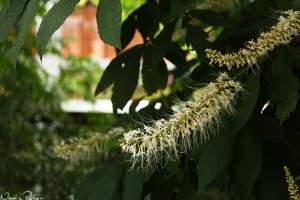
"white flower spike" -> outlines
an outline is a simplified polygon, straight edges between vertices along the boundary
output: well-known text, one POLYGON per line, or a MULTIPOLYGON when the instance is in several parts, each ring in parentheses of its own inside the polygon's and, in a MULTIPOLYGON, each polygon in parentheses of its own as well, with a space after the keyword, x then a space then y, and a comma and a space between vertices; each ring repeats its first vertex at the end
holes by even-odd
POLYGON ((141 167, 141 168, 154 167, 165 163, 169 160, 174 160, 178 159, 180 154, 187 153, 197 147, 197 142, 200 138, 201 143, 209 140, 211 134, 215 134, 221 123, 221 114, 235 114, 235 109, 234 107, 237 95, 239 92, 243 91, 241 84, 230 79, 227 73, 220 74, 215 83, 208 84, 205 88, 200 90, 200 93, 183 104, 182 108, 178 111, 176 111, 168 120, 162 119, 157 121, 151 126, 144 125, 143 128, 134 130, 124 133, 124 137, 120 140, 120 145, 124 153, 130 154, 131 158, 132 166, 141 167))
POLYGON ((240 49, 237 53, 233 53, 223 54, 219 51, 210 49, 206 49, 206 56, 211 60, 210 64, 217 63, 220 67, 226 65, 229 71, 235 66, 238 68, 247 65, 255 65, 259 58, 266 56, 269 52, 273 51, 277 46, 282 45, 286 45, 290 43, 293 38, 300 35, 300 12, 298 11, 288 10, 290 11, 280 12, 283 16, 280 16, 277 24, 271 28, 270 32, 262 33, 260 35, 256 41, 248 41, 245 49, 240 49))

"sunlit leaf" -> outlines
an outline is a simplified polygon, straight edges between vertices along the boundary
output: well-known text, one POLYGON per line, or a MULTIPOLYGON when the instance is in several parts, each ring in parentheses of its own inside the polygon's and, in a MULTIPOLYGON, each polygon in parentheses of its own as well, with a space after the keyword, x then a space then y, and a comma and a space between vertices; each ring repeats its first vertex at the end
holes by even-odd
POLYGON ((38 30, 37 35, 37 46, 39 55, 41 59, 43 55, 45 47, 54 33, 64 22, 69 15, 74 11, 75 7, 80 1, 81 0, 61 0, 53 6, 44 17, 38 30))
POLYGON ((98 5, 97 12, 97 16, 98 32, 100 36, 101 39, 106 43, 119 49, 121 49, 121 20, 122 12, 120 0, 101 0, 98 5))

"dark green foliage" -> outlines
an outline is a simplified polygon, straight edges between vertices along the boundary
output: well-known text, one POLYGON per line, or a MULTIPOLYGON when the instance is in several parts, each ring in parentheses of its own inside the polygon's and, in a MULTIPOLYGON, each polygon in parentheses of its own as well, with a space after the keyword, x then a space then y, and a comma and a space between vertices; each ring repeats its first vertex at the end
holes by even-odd
MULTIPOLYGON (((167 164, 162 171, 155 172, 145 183, 143 187, 142 199, 261 199, 282 199, 287 198, 287 187, 284 177, 283 166, 287 164, 296 170, 296 174, 300 172, 297 164, 299 152, 295 141, 299 141, 296 130, 285 124, 290 124, 297 109, 299 86, 296 67, 298 66, 298 42, 294 43, 290 49, 278 48, 277 53, 270 52, 270 59, 261 60, 261 68, 238 69, 231 72, 231 76, 237 76, 244 86, 246 93, 239 96, 236 106, 238 112, 233 116, 222 116, 222 123, 219 131, 216 136, 211 138, 212 141, 204 145, 199 145, 198 149, 190 155, 184 156, 179 161, 172 164, 167 164), (271 105, 261 114, 261 110, 264 104, 271 97, 271 105), (271 183, 273 173, 276 173, 276 180, 271 183), (277 192, 276 187, 280 195, 273 195, 270 191, 277 192), (279 189, 280 186, 286 190, 279 189)), ((131 14, 123 24, 124 29, 124 47, 132 39, 133 29, 129 24, 136 27, 142 34, 144 40, 142 74, 144 89, 148 95, 165 88, 166 74, 172 74, 175 78, 175 82, 170 87, 175 94, 182 99, 186 99, 186 95, 190 94, 184 84, 191 83, 191 79, 201 83, 208 83, 214 80, 214 74, 225 70, 217 66, 210 68, 204 50, 211 47, 226 52, 236 51, 244 46, 244 42, 256 37, 262 31, 276 23, 276 20, 260 16, 266 12, 268 6, 282 9, 291 6, 288 2, 275 4, 270 1, 258 1, 241 6, 233 16, 226 12, 218 13, 208 10, 187 10, 182 5, 181 28, 186 31, 182 40, 170 40, 170 34, 178 34, 176 27, 174 30, 168 29, 168 24, 174 19, 169 16, 180 16, 179 3, 164 1, 159 3, 160 12, 154 16, 149 13, 150 8, 154 14, 157 8, 155 3, 149 1, 131 14), (182 41, 196 51, 200 64, 196 60, 186 61, 186 53, 181 47, 182 41), (219 26, 215 42, 209 42, 212 36, 203 30, 208 26, 219 26), (168 72, 160 65, 162 56, 175 65, 175 69, 168 72), (157 20, 164 24, 164 28, 155 39, 152 31, 156 28, 157 20), (125 36, 125 30, 128 30, 129 35, 125 36), (145 23, 140 23, 139 19, 143 19, 145 23)), ((168 110, 168 106, 173 104, 171 94, 163 101, 163 109, 168 110)), ((139 121, 135 116, 134 110, 140 99, 132 105, 130 114, 127 119, 133 119, 139 121)), ((147 107, 144 113, 152 116, 152 107, 147 107)), ((117 78, 113 75, 121 68, 115 68, 115 72, 111 73, 111 80, 117 78)), ((100 83, 104 80, 108 80, 108 76, 103 76, 100 83)), ((116 59, 122 58, 122 53, 116 59)), ((141 119, 145 116, 141 113, 141 119)))
POLYGON ((202 22, 209 25, 216 26, 221 26, 225 27, 230 25, 227 19, 222 14, 215 12, 211 10, 193 10, 189 12, 188 11, 187 16, 199 19, 202 22), (213 16, 215 17, 212 17, 213 16))
POLYGON ((172 22, 168 24, 167 24, 161 32, 155 39, 153 42, 154 43, 151 52, 152 69, 156 70, 155 69, 155 68, 157 65, 163 58, 168 49, 171 42, 173 31, 174 33, 174 28, 175 24, 176 23, 172 22))
POLYGON ((139 200, 141 197, 143 186, 143 175, 141 171, 137 172, 133 172, 129 171, 130 172, 125 173, 123 181, 123 185, 122 200, 139 200))
MULTIPOLYGON (((65 162, 60 162, 53 154, 50 148, 57 144, 68 135, 79 134, 80 129, 77 127, 75 132, 74 121, 59 109, 61 98, 58 93, 56 85, 46 88, 48 84, 48 76, 31 56, 31 48, 21 50, 19 56, 22 59, 16 63, 16 70, 12 68, 9 57, 9 49, 13 43, 6 40, 0 44, 0 60, 1 64, 0 73, 0 85, 1 89, 0 96, 0 162, 1 164, 0 169, 1 173, 0 177, 0 194, 8 192, 12 195, 20 195, 25 191, 32 191, 37 195, 45 198, 56 200, 67 198, 70 194, 74 185, 90 170, 86 167, 77 168, 65 162)), ((27 35, 26 45, 31 46, 32 35, 27 35)))
POLYGON ((131 14, 122 24, 121 31, 121 45, 122 49, 126 47, 132 39, 134 35, 136 30, 136 26, 135 15, 131 14))
POLYGON ((157 2, 154 0, 149 0, 149 1, 136 10, 133 14, 135 15, 136 19, 136 24, 137 28, 142 35, 143 38, 145 42, 149 39, 146 37, 148 37, 152 38, 156 32, 158 27, 158 22, 157 17, 158 19, 160 14, 159 12, 157 2))
POLYGON ((237 158, 238 160, 235 167, 234 167, 236 178, 236 180, 241 182, 247 189, 248 190, 248 194, 251 194, 252 189, 255 182, 257 178, 261 171, 262 165, 262 152, 261 143, 259 139, 257 134, 251 130, 251 127, 245 126, 246 127, 241 130, 240 137, 240 141, 237 145, 236 151, 239 157, 237 158))
POLYGON ((297 77, 293 73, 291 69, 292 65, 293 58, 293 54, 286 48, 282 48, 278 50, 278 56, 273 62, 271 67, 273 74, 273 85, 274 89, 272 90, 271 97, 271 102, 277 103, 276 108, 276 115, 278 119, 282 122, 286 120, 290 116, 290 112, 292 112, 295 110, 298 100, 299 96, 298 91, 299 93, 299 81, 297 77))
POLYGON ((168 70, 166 64, 164 60, 161 60, 160 62, 155 65, 153 60, 151 54, 155 49, 151 46, 146 46, 145 49, 143 57, 144 59, 142 71, 143 79, 143 86, 146 92, 150 95, 155 92, 159 89, 165 89, 165 88, 167 84, 168 74, 168 70))
POLYGON ((207 146, 201 154, 197 165, 198 183, 198 188, 201 190, 217 176, 220 171, 221 170, 227 166, 229 162, 233 144, 234 144, 235 138, 227 134, 222 134, 215 139, 209 144, 207 146))
POLYGON ((116 113, 118 108, 123 109, 126 104, 133 94, 138 83, 139 75, 140 63, 140 59, 142 52, 142 47, 140 46, 135 46, 126 52, 125 51, 126 55, 124 55, 124 59, 122 63, 119 63, 119 68, 120 70, 116 73, 118 74, 114 74, 115 78, 112 97, 111 99, 113 104, 114 113, 116 113))
POLYGON ((208 38, 208 34, 203 31, 203 28, 193 25, 192 25, 187 22, 187 24, 185 24, 187 31, 186 41, 187 45, 191 45, 193 49, 194 50, 196 51, 200 59, 206 60, 205 52, 205 48, 206 49, 210 47, 210 43, 206 40, 208 38))
MULTIPOLYGON (((215 126, 215 133, 210 135, 210 140, 197 146, 194 151, 182 153, 179 159, 170 161, 165 165, 143 172, 129 169, 130 155, 121 155, 121 148, 115 148, 109 160, 84 178, 74 190, 74 200, 139 200, 150 200, 243 199, 276 200, 289 198, 288 189, 283 170, 284 165, 288 166, 294 176, 300 175, 300 116, 299 93, 300 61, 300 44, 299 37, 292 40, 289 45, 278 47, 263 58, 258 60, 257 66, 248 66, 230 71, 229 76, 242 83, 245 93, 238 94, 235 115, 221 114, 220 126, 215 126)), ((229 10, 217 12, 212 9, 199 10, 202 1, 188 0, 147 0, 144 4, 137 8, 121 23, 122 12, 119 0, 101 0, 98 6, 97 20, 100 37, 107 43, 117 48, 118 54, 111 62, 102 75, 95 91, 96 95, 104 92, 112 85, 112 99, 114 114, 119 109, 123 109, 129 100, 133 102, 129 109, 129 114, 119 115, 114 126, 123 126, 126 131, 140 127, 140 121, 149 125, 151 120, 165 118, 173 113, 174 98, 185 102, 193 93, 196 87, 203 87, 207 83, 214 82, 217 74, 228 69, 219 65, 210 66, 204 50, 208 48, 219 50, 223 53, 235 52, 244 47, 246 41, 255 40, 259 34, 275 24, 280 13, 271 10, 300 9, 298 0, 277 1, 267 0, 240 0, 238 5, 229 10), (140 31, 144 43, 122 51, 131 41, 136 31, 140 31), (149 105, 136 112, 137 105, 147 96, 151 95, 149 105), (140 82, 143 87, 143 95, 136 97, 134 93, 140 82), (155 108, 156 103, 161 103, 161 108, 155 108), (172 69, 168 66, 170 62, 174 65, 172 69)), ((53 111, 57 105, 49 101, 56 92, 43 90, 40 80, 30 79, 22 73, 36 77, 37 68, 28 68, 28 59, 23 62, 18 62, 24 58, 18 52, 28 51, 25 57, 29 57, 31 50, 21 47, 25 34, 36 10, 36 0, 18 1, 11 0, 3 3, 0 18, 4 25, 0 27, 0 41, 5 41, 11 29, 16 28, 11 35, 14 40, 18 36, 11 51, 12 61, 16 63, 16 74, 8 69, 10 59, 1 57, 2 73, 0 85, 4 84, 6 92, 14 91, 16 99, 1 93, 0 100, 4 107, 0 109, 1 145, 13 140, 18 142, 7 149, 0 150, 8 155, 1 170, 11 175, 15 172, 25 181, 33 181, 20 167, 14 166, 14 162, 19 163, 14 156, 26 155, 16 147, 28 144, 24 149, 36 151, 35 155, 41 155, 41 149, 31 148, 35 137, 43 142, 42 134, 54 134, 50 128, 56 116, 53 111), (38 115, 48 122, 46 131, 37 129, 32 122, 38 115), (33 92, 33 85, 40 91, 38 95, 33 92), (21 133, 29 131, 33 135, 29 137, 21 133), (7 124, 19 124, 13 127, 7 124)), ((44 17, 37 36, 38 50, 41 58, 47 43, 54 32, 73 11, 78 1, 74 0, 60 0, 44 17)), ((83 123, 69 127, 60 126, 62 130, 71 133, 80 126, 100 130, 97 124, 106 129, 110 126, 111 116, 102 122, 95 116, 88 115, 83 123)), ((79 182, 73 177, 69 177, 69 171, 55 171, 60 165, 50 166, 46 164, 41 167, 52 168, 46 173, 65 174, 68 181, 79 182)), ((50 159, 43 155, 40 160, 31 155, 30 165, 50 159)), ((69 79, 80 79, 75 74, 67 72, 69 79)), ((80 177, 83 171, 88 172, 90 168, 73 172, 80 177)), ((51 144, 58 139, 52 138, 42 144, 51 144)), ((11 185, 10 179, 6 178, 0 180, 11 185)), ((17 184, 12 190, 15 191, 22 187, 17 184)), ((1 51, 8 53, 4 46, 0 46, 1 51)), ((113 147, 117 143, 116 139, 111 141, 113 147)), ((80 121, 82 116, 73 115, 80 121)), ((84 79, 93 79, 86 75, 84 79)), ((82 88, 87 91, 91 87, 82 88)), ((53 180, 46 176, 45 180, 53 180)), ((38 170, 33 175, 42 172, 38 170)))
POLYGON ((185 179, 181 184, 181 185, 180 189, 176 198, 176 200, 185 200, 187 199, 192 200, 196 200, 197 198, 197 193, 195 189, 191 183, 190 183, 188 179, 185 179))
POLYGON ((99 199, 108 200, 112 199, 113 196, 116 190, 118 190, 119 184, 123 169, 119 160, 115 160, 104 168, 102 169, 98 169, 92 173, 90 174, 79 184, 75 190, 74 195, 74 199, 77 200, 92 200, 99 199))

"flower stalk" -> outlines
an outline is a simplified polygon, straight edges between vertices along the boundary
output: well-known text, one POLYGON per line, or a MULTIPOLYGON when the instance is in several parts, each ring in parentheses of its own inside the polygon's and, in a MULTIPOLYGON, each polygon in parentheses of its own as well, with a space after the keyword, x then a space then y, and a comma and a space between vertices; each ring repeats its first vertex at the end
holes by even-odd
POLYGON ((243 66, 248 65, 252 66, 257 64, 259 58, 266 56, 270 52, 274 50, 277 46, 282 45, 286 45, 290 43, 294 37, 299 36, 300 32, 300 11, 287 10, 289 11, 281 12, 278 23, 276 25, 271 27, 270 31, 261 33, 256 41, 248 41, 245 48, 241 49, 237 52, 225 54, 223 54, 219 51, 210 49, 206 49, 206 55, 210 60, 210 66, 214 63, 218 64, 220 67, 225 65, 230 71, 235 65, 238 68, 243 66))
POLYGON ((221 114, 235 114, 236 111, 234 107, 238 92, 244 91, 241 84, 230 79, 226 73, 221 73, 217 79, 216 82, 208 84, 205 88, 201 89, 197 95, 193 97, 188 101, 183 103, 182 108, 174 113, 169 119, 163 119, 156 121, 150 126, 145 125, 141 128, 124 133, 124 137, 120 140, 120 145, 123 151, 131 156, 132 167, 136 166, 141 168, 154 167, 158 165, 166 163, 169 160, 177 160, 181 154, 187 153, 197 147, 198 141, 202 143, 209 140, 211 134, 215 134, 221 124, 221 114))

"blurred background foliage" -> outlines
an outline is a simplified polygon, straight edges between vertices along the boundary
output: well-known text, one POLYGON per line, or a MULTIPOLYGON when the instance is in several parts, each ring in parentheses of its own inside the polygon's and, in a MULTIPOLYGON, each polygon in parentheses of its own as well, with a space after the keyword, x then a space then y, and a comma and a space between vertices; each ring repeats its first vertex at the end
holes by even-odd
MULTIPOLYGON (((84 176, 98 165, 100 161, 95 160, 87 165, 87 162, 79 167, 66 161, 60 159, 53 153, 52 148, 55 144, 59 144, 62 140, 66 140, 72 137, 86 137, 87 133, 94 132, 94 133, 101 132, 114 123, 115 119, 112 114, 106 114, 90 113, 86 114, 66 113, 61 110, 60 105, 64 99, 79 96, 88 100, 93 100, 93 90, 97 83, 101 75, 101 68, 91 60, 77 57, 69 57, 65 59, 65 63, 71 70, 62 70, 62 74, 58 80, 54 80, 42 68, 35 55, 36 41, 35 33, 28 29, 25 43, 22 45, 17 64, 16 69, 12 67, 9 57, 9 51, 16 37, 15 31, 13 31, 8 38, 0 42, 0 61, 1 65, 0 70, 0 195, 9 192, 11 197, 21 196, 24 191, 31 191, 44 199, 70 199, 74 187, 84 176)), ((56 48, 57 44, 49 44, 47 53, 59 54, 60 50, 56 48)), ((41 14, 45 12, 45 7, 41 6, 39 13, 41 14)), ((4 1, 1 1, 0 7, 2 7, 4 1)))

